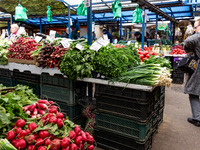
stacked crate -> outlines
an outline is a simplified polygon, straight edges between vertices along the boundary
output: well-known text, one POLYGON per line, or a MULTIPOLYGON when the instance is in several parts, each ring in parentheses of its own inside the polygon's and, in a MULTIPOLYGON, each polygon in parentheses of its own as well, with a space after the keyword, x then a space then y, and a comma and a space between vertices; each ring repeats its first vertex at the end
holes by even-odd
POLYGON ((95 139, 97 143, 98 147, 101 147, 105 149, 134 150, 146 150, 151 148, 153 134, 157 129, 161 121, 163 116, 158 113, 163 113, 164 103, 164 98, 162 97, 165 93, 164 92, 164 87, 157 87, 151 92, 137 90, 133 89, 102 85, 100 84, 96 84, 96 89, 95 94, 97 106, 96 120, 95 129, 95 139))
POLYGON ((13 73, 12 80, 13 78, 13 86, 15 86, 19 84, 29 86, 30 89, 33 89, 33 93, 37 95, 39 98, 40 96, 40 76, 35 74, 32 74, 32 73, 28 71, 20 72, 18 70, 14 70, 13 73))
POLYGON ((51 100, 55 102, 60 106, 61 110, 67 114, 71 120, 78 124, 82 124, 82 122, 80 122, 82 113, 82 106, 77 103, 79 98, 80 99, 87 96, 86 95, 86 83, 82 82, 75 82, 66 78, 65 78, 61 75, 49 76, 51 75, 46 74, 42 74, 40 79, 41 93, 41 97, 44 98, 48 98, 48 100, 51 100))
POLYGON ((4 86, 11 87, 13 85, 12 80, 12 72, 10 70, 6 69, 0 69, 0 84, 3 84, 4 86))

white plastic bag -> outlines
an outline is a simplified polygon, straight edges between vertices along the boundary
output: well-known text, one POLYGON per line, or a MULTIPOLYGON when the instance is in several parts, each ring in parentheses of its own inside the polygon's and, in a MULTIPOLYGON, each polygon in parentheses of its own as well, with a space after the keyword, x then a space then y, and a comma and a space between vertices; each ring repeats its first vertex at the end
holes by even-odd
POLYGON ((185 33, 187 35, 192 35, 194 31, 194 30, 191 24, 189 25, 188 25, 186 30, 185 33))
POLYGON ((182 33, 179 27, 177 28, 176 29, 175 36, 182 36, 182 33))

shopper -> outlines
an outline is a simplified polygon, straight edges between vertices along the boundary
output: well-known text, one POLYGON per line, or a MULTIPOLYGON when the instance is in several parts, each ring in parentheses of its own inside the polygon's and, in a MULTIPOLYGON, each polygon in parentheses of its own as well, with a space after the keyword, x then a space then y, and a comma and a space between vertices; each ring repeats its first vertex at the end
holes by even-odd
MULTIPOLYGON (((198 64, 193 74, 189 74, 189 77, 185 85, 184 93, 187 94, 189 94, 189 98, 191 106, 192 114, 192 118, 188 117, 188 122, 191 123, 196 126, 200 126, 200 102, 199 98, 200 92, 200 60, 198 60, 198 64)), ((195 34, 187 38, 184 42, 184 48, 185 52, 191 55, 192 54, 198 56, 200 59, 200 19, 194 23, 194 26, 195 34)))
MULTIPOLYGON (((134 34, 135 38, 138 42, 142 42, 142 34, 138 31, 137 30, 134 34)), ((147 42, 147 40, 145 36, 144 38, 144 42, 147 42)))
POLYGON ((15 40, 17 37, 17 33, 19 29, 19 26, 16 24, 12 24, 11 27, 11 33, 8 38, 8 39, 15 40))
POLYGON ((111 34, 107 29, 102 29, 104 30, 101 32, 104 32, 102 33, 107 35, 109 40, 110 40, 110 44, 111 43, 113 42, 113 38, 111 34))

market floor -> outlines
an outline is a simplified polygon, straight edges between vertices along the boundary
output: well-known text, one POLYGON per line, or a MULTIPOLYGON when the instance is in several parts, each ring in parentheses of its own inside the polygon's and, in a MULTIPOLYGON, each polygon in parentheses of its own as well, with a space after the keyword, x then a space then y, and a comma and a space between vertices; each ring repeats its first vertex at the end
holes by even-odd
POLYGON ((192 116, 191 115, 191 110, 188 95, 184 94, 183 93, 184 85, 173 84, 170 88, 166 88, 166 96, 165 100, 164 117, 163 122, 160 126, 158 130, 158 133, 154 136, 153 140, 152 149, 150 150, 200 150, 200 127, 197 127, 187 122, 187 118, 192 116))
MULTIPOLYGON (((158 130, 157 134, 154 136, 153 140, 152 149, 150 150, 200 150, 200 127, 197 127, 187 122, 187 118, 192 116, 191 115, 191 110, 188 95, 184 94, 183 95, 184 84, 181 85, 177 84, 173 84, 170 88, 166 88, 165 108, 164 109, 164 117, 163 121, 158 130)), ((102 150, 101 148, 97 148, 96 150, 102 150)))

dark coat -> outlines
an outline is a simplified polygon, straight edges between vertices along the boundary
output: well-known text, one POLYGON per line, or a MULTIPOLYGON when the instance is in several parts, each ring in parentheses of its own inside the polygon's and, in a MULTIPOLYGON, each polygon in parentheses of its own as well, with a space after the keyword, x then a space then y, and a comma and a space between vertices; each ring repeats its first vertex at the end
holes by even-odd
MULTIPOLYGON (((200 60, 198 60, 198 65, 196 69, 192 75, 189 75, 189 77, 185 85, 184 93, 187 94, 200 95, 200 60)), ((184 42, 184 49, 186 53, 191 52, 192 52, 198 56, 200 59, 200 33, 195 33, 195 34, 187 38, 184 42)))

